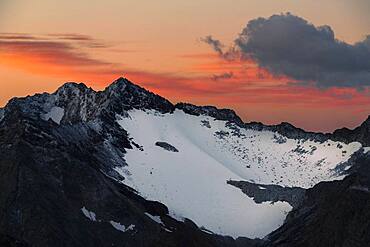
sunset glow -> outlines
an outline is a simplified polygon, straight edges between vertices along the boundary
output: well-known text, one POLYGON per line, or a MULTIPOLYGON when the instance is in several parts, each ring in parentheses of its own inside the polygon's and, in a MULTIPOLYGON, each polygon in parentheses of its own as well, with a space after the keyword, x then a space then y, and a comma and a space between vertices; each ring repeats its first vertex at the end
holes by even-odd
POLYGON ((88 1, 64 1, 56 8, 50 1, 40 0, 32 2, 19 0, 0 3, 2 17, 0 27, 0 107, 4 106, 10 98, 24 96, 44 91, 53 92, 66 81, 83 82, 97 90, 101 90, 118 77, 122 76, 174 102, 187 102, 203 105, 213 105, 233 109, 246 121, 261 121, 268 124, 275 124, 284 121, 308 130, 323 131, 332 131, 337 128, 358 126, 370 113, 370 96, 368 87, 343 86, 334 84, 327 87, 300 83, 297 79, 287 75, 275 73, 261 66, 261 62, 251 58, 226 59, 201 39, 211 34, 222 42, 224 51, 233 46, 233 41, 250 20, 260 17, 267 18, 274 14, 290 12, 305 19, 316 26, 329 25, 335 33, 336 38, 350 44, 362 41, 370 31, 370 21, 367 16, 370 5, 363 1, 353 4, 348 1, 327 1, 320 6, 320 14, 317 10, 319 5, 310 1, 301 1, 299 9, 295 1, 232 1, 218 1, 202 0, 195 3, 161 0, 162 4, 157 4, 138 1, 119 1, 109 0, 104 2, 104 9, 99 3, 88 1), (85 4, 89 5, 89 11, 85 9, 85 4), (336 5, 335 12, 331 6, 336 5))

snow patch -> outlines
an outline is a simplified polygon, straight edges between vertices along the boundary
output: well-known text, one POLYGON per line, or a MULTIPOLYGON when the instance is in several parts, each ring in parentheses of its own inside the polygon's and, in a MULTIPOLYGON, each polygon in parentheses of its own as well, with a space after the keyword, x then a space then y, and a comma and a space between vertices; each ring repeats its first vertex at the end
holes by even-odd
POLYGON ((171 233, 174 232, 164 227, 163 228, 164 230, 171 233))
POLYGON ((351 186, 350 189, 355 190, 361 191, 364 192, 369 193, 370 191, 368 187, 360 186, 351 186))
POLYGON ((161 216, 154 216, 148 213, 145 213, 146 217, 147 216, 154 221, 159 224, 164 225, 160 217, 161 216))
MULTIPOLYGON (((146 198, 162 202, 169 207, 169 211, 192 220, 197 224, 204 226, 212 231, 223 235, 260 237, 265 235, 280 226, 284 220, 287 211, 291 210, 291 206, 284 202, 278 202, 273 205, 268 203, 262 204, 257 204, 238 189, 226 184, 227 180, 231 178, 241 180, 241 177, 233 173, 224 165, 203 150, 186 135, 184 135, 183 127, 179 123, 182 119, 172 122, 167 119, 172 115, 156 116, 138 110, 138 115, 130 113, 131 118, 122 118, 118 122, 125 128, 136 143, 143 145, 145 152, 138 149, 129 150, 125 157, 128 167, 116 168, 127 179, 123 182, 137 190, 146 198), (165 152, 152 145, 157 140, 167 140, 182 151, 178 153, 165 152), (144 128, 136 128, 143 122, 147 123, 144 128), (126 176, 125 169, 132 175, 126 176)), ((207 129, 198 122, 193 122, 202 129, 207 129)))
POLYGON ((351 167, 351 165, 347 165, 344 169, 346 171, 348 171, 351 167))
POLYGON ((132 230, 134 230, 135 226, 135 225, 132 224, 127 227, 126 227, 118 222, 112 221, 112 219, 109 223, 117 230, 122 232, 126 232, 132 230))
POLYGON ((60 107, 55 106, 51 108, 49 112, 43 115, 42 114, 42 119, 46 120, 47 122, 50 119, 52 119, 55 123, 60 124, 61 121, 64 115, 64 109, 60 107))
POLYGON ((163 226, 162 227, 165 231, 169 232, 173 232, 171 230, 165 227, 165 225, 161 219, 160 216, 154 216, 148 213, 146 213, 144 214, 150 218, 150 219, 159 224, 163 226))
POLYGON ((97 221, 96 218, 96 214, 93 212, 88 210, 84 207, 82 208, 81 209, 82 212, 85 216, 86 217, 92 221, 95 221, 93 222, 97 221))

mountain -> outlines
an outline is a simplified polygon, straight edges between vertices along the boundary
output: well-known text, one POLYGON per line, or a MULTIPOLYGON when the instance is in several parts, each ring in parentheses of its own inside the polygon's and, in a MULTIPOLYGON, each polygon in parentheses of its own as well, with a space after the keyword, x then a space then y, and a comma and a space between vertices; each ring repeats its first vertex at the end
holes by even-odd
POLYGON ((361 125, 352 130, 351 129, 345 128, 339 129, 334 131, 332 135, 333 139, 342 140, 344 140, 348 142, 355 141, 361 142, 364 146, 370 146, 370 138, 369 140, 370 132, 370 115, 361 125))
POLYGON ((104 90, 97 92, 83 84, 67 83, 52 94, 45 93, 11 100, 0 113, 0 244, 12 246, 350 246, 337 243, 366 243, 370 234, 368 213, 363 220, 358 215, 368 208, 368 170, 366 170, 369 135, 368 120, 354 130, 339 130, 331 134, 306 132, 287 123, 271 126, 255 123, 244 123, 234 111, 210 106, 197 106, 185 103, 174 104, 162 97, 146 90, 124 78, 119 78, 104 90), (328 228, 336 240, 323 245, 313 239, 321 234, 325 240, 328 228), (336 205, 334 218, 330 219, 331 205, 336 205), (361 234, 352 235, 356 227, 361 228, 361 234), (343 221, 350 224, 349 228, 342 226, 343 221))

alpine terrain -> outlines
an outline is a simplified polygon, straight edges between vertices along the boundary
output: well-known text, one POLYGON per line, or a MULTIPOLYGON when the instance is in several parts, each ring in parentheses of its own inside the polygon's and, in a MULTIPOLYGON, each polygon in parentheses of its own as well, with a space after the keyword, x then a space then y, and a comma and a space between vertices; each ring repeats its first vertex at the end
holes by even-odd
POLYGON ((233 110, 182 103, 174 104, 160 96, 152 93, 124 78, 119 78, 104 90, 97 92, 81 83, 66 83, 53 94, 44 93, 22 98, 13 98, 0 112, 0 246, 233 246, 265 246, 370 246, 370 118, 354 130, 344 128, 329 134, 307 132, 288 123, 270 125, 254 122, 245 123, 233 110))

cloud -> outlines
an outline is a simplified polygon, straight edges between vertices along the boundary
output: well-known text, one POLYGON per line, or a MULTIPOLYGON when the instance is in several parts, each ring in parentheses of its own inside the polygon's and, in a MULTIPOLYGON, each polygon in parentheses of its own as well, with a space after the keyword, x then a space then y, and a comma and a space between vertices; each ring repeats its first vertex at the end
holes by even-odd
POLYGON ((33 40, 36 38, 28 34, 16 33, 0 33, 0 39, 3 40, 33 40))
POLYGON ((90 48, 106 48, 110 47, 109 45, 98 40, 90 36, 82 34, 70 33, 56 33, 54 34, 48 34, 47 36, 52 38, 61 40, 65 41, 69 41, 78 42, 78 43, 90 48))
POLYGON ((93 45, 97 44, 96 40, 87 35, 69 34, 58 34, 39 36, 29 34, 9 33, 0 33, 0 46, 1 62, 7 59, 23 57, 25 62, 30 61, 51 65, 64 66, 78 66, 82 67, 91 66, 101 66, 114 65, 111 63, 92 58, 88 53, 84 52, 84 48, 92 48, 90 47, 98 48, 105 47, 104 44, 96 46, 93 45))
POLYGON ((213 49, 215 51, 220 55, 222 56, 224 54, 223 50, 224 46, 219 40, 215 39, 210 35, 203 38, 201 38, 201 42, 202 41, 210 45, 213 49))
MULTIPOLYGON (((234 58, 247 59, 256 61, 260 67, 266 69, 274 75, 282 75, 291 78, 294 84, 307 85, 312 85, 319 88, 342 87, 352 87, 360 90, 370 86, 370 36, 368 36, 362 41, 352 45, 336 39, 334 32, 330 26, 315 26, 300 17, 288 13, 286 14, 274 15, 268 18, 259 18, 249 21, 247 25, 242 31, 236 39, 231 53, 234 53, 234 58)), ((220 55, 225 56, 223 50, 216 50, 221 41, 215 42, 213 38, 208 40, 208 42, 220 55)))
POLYGON ((31 56, 38 59, 41 62, 58 64, 63 65, 93 66, 106 65, 107 63, 102 61, 96 60, 90 57, 86 54, 82 52, 78 52, 77 48, 70 44, 62 42, 50 41, 43 41, 37 40, 33 41, 27 40, 20 41, 16 40, 8 40, 0 39, 0 52, 2 55, 6 55, 10 56, 20 54, 31 56))
POLYGON ((234 76, 233 72, 227 72, 225 73, 219 74, 215 74, 212 76, 212 80, 216 81, 220 80, 229 79, 233 78, 234 76))
POLYGON ((111 47, 105 42, 100 41, 90 36, 82 34, 70 33, 60 33, 41 35, 36 35, 25 33, 0 33, 0 40, 5 41, 3 40, 12 41, 37 41, 41 42, 42 41, 46 42, 47 41, 51 42, 64 43, 71 45, 77 45, 88 48, 107 48, 111 47))
POLYGON ((219 56, 225 59, 230 61, 234 60, 241 55, 239 53, 235 48, 234 46, 230 47, 228 47, 225 51, 225 45, 219 40, 215 39, 210 35, 206 36, 206 37, 199 39, 203 42, 211 46, 214 51, 218 53, 219 56))
POLYGON ((83 41, 93 41, 96 39, 94 39, 90 36, 82 34, 70 33, 56 33, 54 34, 48 34, 48 36, 66 40, 83 41))

